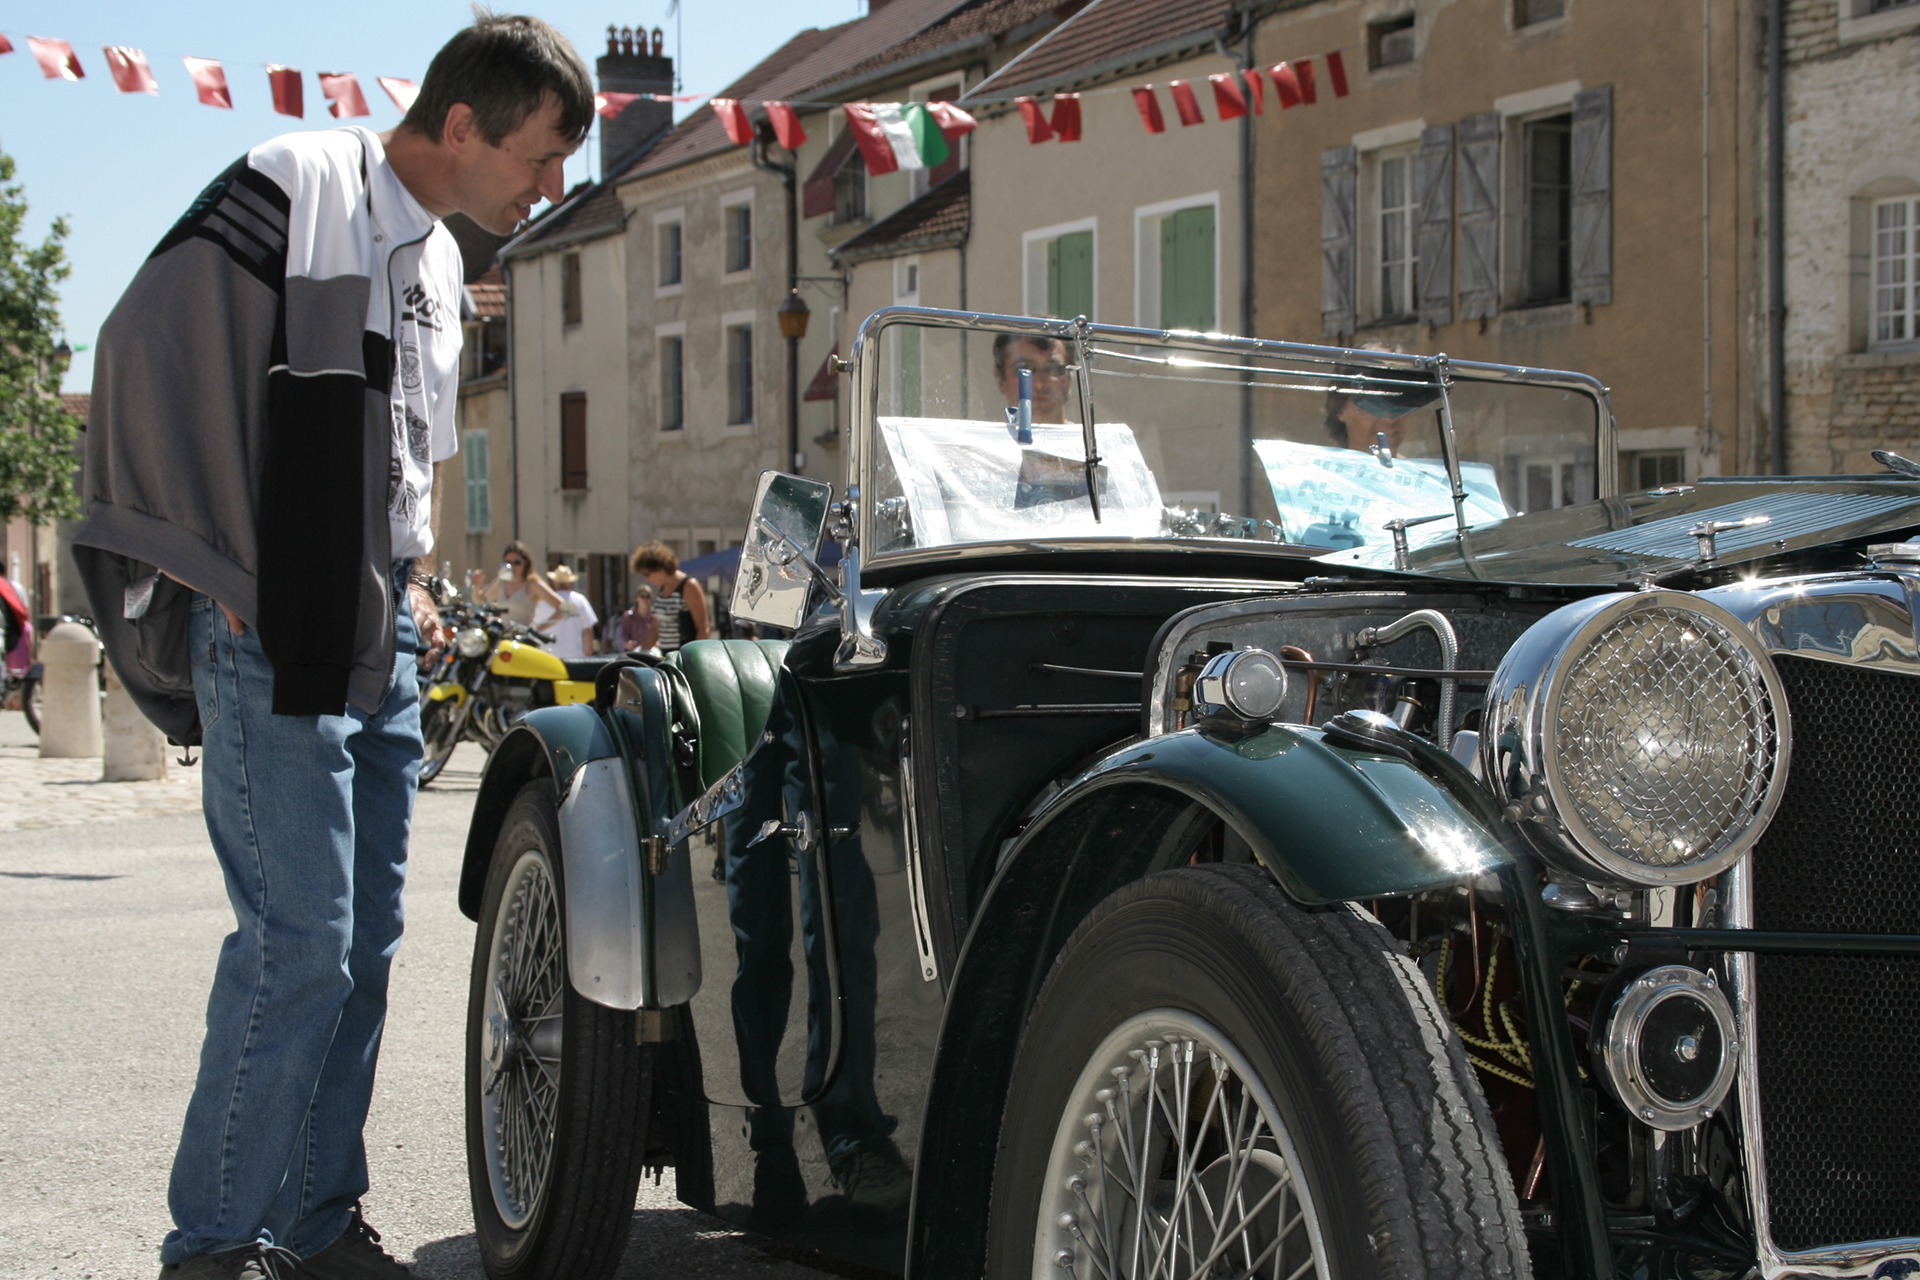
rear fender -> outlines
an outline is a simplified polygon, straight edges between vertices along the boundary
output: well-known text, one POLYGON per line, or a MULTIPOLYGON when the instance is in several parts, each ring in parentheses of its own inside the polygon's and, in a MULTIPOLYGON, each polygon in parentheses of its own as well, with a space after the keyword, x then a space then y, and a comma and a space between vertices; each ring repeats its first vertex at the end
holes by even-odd
POLYGON ((1071 783, 1036 817, 996 874, 976 915, 956 966, 931 1077, 908 1240, 909 1273, 917 1277, 977 1277, 985 1264, 985 1234, 1001 1115, 1022 1030, 1045 977, 1072 932, 1100 901, 1125 884, 1187 861, 1206 832, 1222 821, 1238 834, 1289 895, 1308 906, 1399 894, 1448 885, 1506 864, 1497 814, 1457 763, 1435 750, 1419 770, 1406 760, 1329 748, 1312 729, 1274 727, 1237 739, 1184 731, 1136 743, 1114 753, 1071 783))

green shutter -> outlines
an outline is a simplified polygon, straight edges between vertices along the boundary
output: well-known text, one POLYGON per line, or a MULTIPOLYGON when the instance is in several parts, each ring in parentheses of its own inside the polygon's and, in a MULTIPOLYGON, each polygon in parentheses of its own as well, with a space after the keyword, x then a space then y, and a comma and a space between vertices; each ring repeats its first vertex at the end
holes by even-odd
POLYGON ((490 531, 490 487, 488 437, 485 430, 466 432, 462 450, 464 470, 466 505, 466 528, 469 533, 490 531))
POLYGON ((1212 331, 1217 327, 1215 304, 1215 215, 1211 205, 1180 210, 1161 220, 1161 328, 1212 331))
POLYGON ((922 328, 905 324, 891 331, 899 337, 899 400, 897 412, 904 416, 922 416, 922 328))
POLYGON ((1060 236, 1048 244, 1048 313, 1054 317, 1067 318, 1093 315, 1093 231, 1083 231, 1060 236))

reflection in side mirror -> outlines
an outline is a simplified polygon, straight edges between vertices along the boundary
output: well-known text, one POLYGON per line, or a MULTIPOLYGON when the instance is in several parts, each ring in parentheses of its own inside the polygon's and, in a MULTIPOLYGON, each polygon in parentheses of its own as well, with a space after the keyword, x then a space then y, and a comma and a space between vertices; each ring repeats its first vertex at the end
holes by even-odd
POLYGON ((811 582, 818 571, 815 562, 833 492, 830 483, 769 471, 761 475, 743 545, 731 603, 734 617, 789 630, 796 628, 804 616, 811 582))

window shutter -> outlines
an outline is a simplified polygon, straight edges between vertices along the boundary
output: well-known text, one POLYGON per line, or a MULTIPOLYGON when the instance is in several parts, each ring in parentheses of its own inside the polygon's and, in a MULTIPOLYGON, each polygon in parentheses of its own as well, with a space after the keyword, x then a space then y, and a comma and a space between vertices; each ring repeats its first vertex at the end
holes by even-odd
POLYGON ((571 490, 587 488, 586 425, 587 396, 582 392, 563 393, 561 400, 561 488, 571 490))
POLYGON ((466 532, 471 533, 490 532, 490 484, 488 438, 486 430, 466 432, 461 452, 463 457, 466 495, 466 532))
POLYGON ((1454 125, 1429 126, 1422 134, 1421 145, 1413 163, 1418 219, 1416 231, 1417 283, 1416 307, 1420 321, 1431 326, 1449 324, 1453 318, 1454 168, 1454 125))
POLYGON ((1354 275, 1355 214, 1358 166, 1358 151, 1351 145, 1325 150, 1322 163, 1322 233, 1323 335, 1333 337, 1351 335, 1355 330, 1354 275))
POLYGON ((581 260, 578 251, 562 254, 562 301, 563 323, 569 325, 581 323, 583 318, 581 260))
POLYGON ((1179 210, 1161 220, 1161 328, 1209 331, 1215 327, 1214 236, 1214 211, 1211 205, 1179 210))
POLYGON ((1574 94, 1571 149, 1573 189, 1571 195, 1571 217, 1572 301, 1577 304, 1602 305, 1611 303, 1611 216, 1612 90, 1610 84, 1574 94))
POLYGON ((1092 266, 1093 232, 1085 231, 1060 236, 1048 245, 1048 309, 1050 315, 1063 318, 1092 314, 1092 266))
POLYGON ((1496 314, 1499 301, 1498 268, 1500 143, 1501 123, 1498 113, 1490 112, 1465 118, 1458 124, 1459 144, 1458 240, 1459 252, 1459 310, 1462 319, 1482 319, 1496 314))

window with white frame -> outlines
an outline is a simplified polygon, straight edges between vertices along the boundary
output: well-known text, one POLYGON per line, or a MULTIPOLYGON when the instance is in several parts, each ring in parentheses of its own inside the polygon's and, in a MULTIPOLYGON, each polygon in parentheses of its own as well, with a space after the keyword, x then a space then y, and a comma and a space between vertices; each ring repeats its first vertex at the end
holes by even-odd
POLYGON ((488 433, 484 430, 473 430, 463 433, 461 450, 465 493, 465 523, 468 534, 491 532, 491 513, 488 433))
POLYGON ((1572 116, 1568 113, 1527 121, 1520 125, 1524 235, 1522 303, 1543 304, 1566 301, 1572 294, 1571 232, 1572 212, 1572 116))
POLYGON ((868 216, 868 171, 863 154, 856 148, 850 152, 835 174, 833 180, 834 209, 832 221, 835 226, 866 221, 868 216))
POLYGON ((1025 233, 1022 240, 1025 265, 1025 314, 1069 318, 1095 315, 1095 272, 1097 220, 1085 219, 1025 233))
POLYGON ((751 271, 753 266, 753 208, 750 192, 741 192, 723 199, 721 208, 722 228, 723 270, 730 276, 740 275, 751 271))
POLYGON ((1374 319, 1391 320, 1411 316, 1416 310, 1417 282, 1417 260, 1414 235, 1417 215, 1413 178, 1414 153, 1412 147, 1377 154, 1373 164, 1374 234, 1376 254, 1374 319))
POLYGON ((683 431, 686 425, 685 367, 685 347, 684 328, 679 325, 661 327, 657 332, 659 365, 658 378, 661 399, 659 430, 667 432, 683 431))
POLYGON ((662 288, 683 285, 683 221, 677 217, 657 224, 657 233, 659 269, 658 284, 662 288))
POLYGON ((728 423, 736 426, 753 424, 754 419, 754 378, 753 325, 750 320, 724 325, 725 338, 728 423))
POLYGON ((1906 196, 1876 201, 1872 207, 1871 322, 1869 346, 1875 348, 1920 343, 1920 215, 1920 197, 1906 196))
POLYGON ((1213 192, 1203 197, 1136 209, 1136 307, 1139 323, 1147 327, 1211 332, 1218 329, 1218 194, 1213 192))

